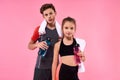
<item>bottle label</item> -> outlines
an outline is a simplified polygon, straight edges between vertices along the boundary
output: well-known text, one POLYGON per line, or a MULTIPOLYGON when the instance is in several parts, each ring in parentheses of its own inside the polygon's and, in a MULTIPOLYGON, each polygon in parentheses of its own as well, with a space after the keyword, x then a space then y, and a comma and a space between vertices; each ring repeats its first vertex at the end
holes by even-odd
POLYGON ((76 44, 73 49, 74 51, 76 63, 80 63, 80 57, 77 55, 79 51, 79 44, 76 44))
MULTIPOLYGON (((40 49, 39 50, 38 54, 42 56, 43 57, 46 55, 47 51, 47 49, 44 50, 40 49)), ((51 40, 52 39, 48 38, 44 41, 46 41, 48 48, 51 44, 51 40)))

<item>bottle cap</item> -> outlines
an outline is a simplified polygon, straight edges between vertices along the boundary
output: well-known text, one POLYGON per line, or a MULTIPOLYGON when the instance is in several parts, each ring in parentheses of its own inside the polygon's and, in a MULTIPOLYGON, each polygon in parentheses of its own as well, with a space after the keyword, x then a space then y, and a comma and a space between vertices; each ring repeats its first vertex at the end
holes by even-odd
POLYGON ((77 42, 77 44, 75 44, 75 47, 79 47, 80 46, 77 42))
POLYGON ((47 37, 47 40, 51 41, 51 38, 49 37, 47 37))

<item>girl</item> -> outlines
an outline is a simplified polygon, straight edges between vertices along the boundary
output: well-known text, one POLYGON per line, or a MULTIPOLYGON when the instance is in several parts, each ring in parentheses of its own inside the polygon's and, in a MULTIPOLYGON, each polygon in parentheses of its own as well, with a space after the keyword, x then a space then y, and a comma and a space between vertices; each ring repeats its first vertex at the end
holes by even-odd
MULTIPOLYGON (((62 22, 62 23, 63 39, 55 44, 54 49, 54 54, 52 66, 52 80, 56 80, 55 74, 56 76, 56 71, 59 55, 60 53, 61 58, 61 62, 62 62, 59 72, 59 80, 79 80, 77 73, 78 73, 78 63, 76 63, 75 55, 74 50, 75 49, 73 49, 77 42, 76 41, 74 37, 74 35, 76 28, 76 22, 73 18, 69 17, 65 18, 64 18, 62 22)), ((79 56, 80 60, 81 61, 85 61, 85 57, 82 51, 79 50, 79 53, 78 51, 77 56, 79 56)))

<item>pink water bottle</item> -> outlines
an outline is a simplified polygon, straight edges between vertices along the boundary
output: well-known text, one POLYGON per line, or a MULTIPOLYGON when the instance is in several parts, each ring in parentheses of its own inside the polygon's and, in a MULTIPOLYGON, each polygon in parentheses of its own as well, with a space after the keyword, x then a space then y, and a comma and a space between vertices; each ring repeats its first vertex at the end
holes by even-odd
POLYGON ((80 45, 78 44, 76 44, 73 48, 75 57, 76 63, 80 63, 80 57, 76 54, 78 54, 80 45))

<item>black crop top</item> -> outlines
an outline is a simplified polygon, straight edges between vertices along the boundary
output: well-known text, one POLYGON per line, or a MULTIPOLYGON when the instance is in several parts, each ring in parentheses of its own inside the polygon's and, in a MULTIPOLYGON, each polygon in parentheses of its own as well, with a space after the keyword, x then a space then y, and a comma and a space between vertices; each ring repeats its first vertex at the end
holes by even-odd
POLYGON ((60 48, 59 53, 61 57, 64 56, 70 55, 74 55, 73 48, 76 43, 76 41, 77 40, 73 39, 73 43, 70 45, 65 45, 63 42, 63 38, 60 45, 60 48))

